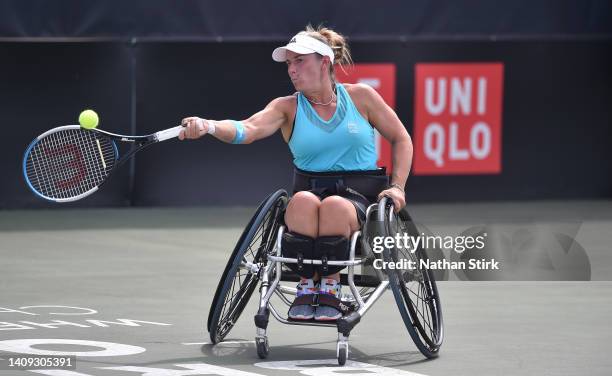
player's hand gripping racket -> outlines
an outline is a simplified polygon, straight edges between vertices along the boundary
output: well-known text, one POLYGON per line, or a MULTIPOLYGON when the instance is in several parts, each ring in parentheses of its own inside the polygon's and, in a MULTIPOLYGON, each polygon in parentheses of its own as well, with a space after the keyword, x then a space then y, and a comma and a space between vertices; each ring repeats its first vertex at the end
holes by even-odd
POLYGON ((113 171, 127 161, 137 152, 155 143, 177 137, 183 126, 179 126, 144 136, 129 136, 113 134, 99 129, 85 129, 77 125, 69 125, 52 129, 40 135, 28 146, 23 159, 23 174, 30 189, 39 196, 47 200, 58 202, 69 202, 81 199, 95 192, 106 181, 113 171), (120 158, 116 141, 133 144, 131 149, 120 158))

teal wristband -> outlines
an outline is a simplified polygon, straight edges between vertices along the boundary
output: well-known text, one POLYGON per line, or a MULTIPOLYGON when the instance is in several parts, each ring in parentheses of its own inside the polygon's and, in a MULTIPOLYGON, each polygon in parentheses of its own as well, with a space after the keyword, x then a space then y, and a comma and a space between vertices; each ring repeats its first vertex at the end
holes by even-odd
POLYGON ((233 140, 232 139, 232 144, 241 144, 244 140, 245 136, 244 127, 241 121, 238 121, 232 120, 232 122, 236 130, 235 136, 233 140))

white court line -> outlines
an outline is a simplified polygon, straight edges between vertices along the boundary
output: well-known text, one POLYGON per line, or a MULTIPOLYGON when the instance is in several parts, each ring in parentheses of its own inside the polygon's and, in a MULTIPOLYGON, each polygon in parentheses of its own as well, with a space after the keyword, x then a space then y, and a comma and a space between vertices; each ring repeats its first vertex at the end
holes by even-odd
MULTIPOLYGON (((215 344, 217 345, 228 344, 247 343, 255 343, 255 341, 253 340, 237 340, 235 341, 225 341, 215 344)), ((182 343, 182 345, 213 345, 213 343, 209 342, 192 342, 188 343, 182 343)))

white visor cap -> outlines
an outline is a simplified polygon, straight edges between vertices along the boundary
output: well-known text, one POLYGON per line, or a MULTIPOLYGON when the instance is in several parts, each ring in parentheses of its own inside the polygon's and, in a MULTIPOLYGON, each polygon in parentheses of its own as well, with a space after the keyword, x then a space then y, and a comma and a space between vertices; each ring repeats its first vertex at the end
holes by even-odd
POLYGON ((320 53, 323 56, 328 56, 333 65, 334 59, 334 54, 331 47, 324 43, 314 38, 300 32, 299 34, 295 35, 286 46, 276 48, 273 52, 272 55, 273 60, 279 62, 286 62, 286 54, 287 50, 300 54, 320 53))

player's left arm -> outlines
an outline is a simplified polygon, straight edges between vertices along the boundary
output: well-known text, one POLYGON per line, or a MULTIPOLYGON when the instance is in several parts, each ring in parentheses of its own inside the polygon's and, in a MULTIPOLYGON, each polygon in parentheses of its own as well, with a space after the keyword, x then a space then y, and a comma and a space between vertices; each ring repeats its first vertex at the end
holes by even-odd
POLYGON ((413 155, 413 146, 411 138, 404 126, 393 109, 387 105, 379 93, 368 85, 359 85, 365 102, 369 122, 374 126, 385 139, 390 142, 392 149, 393 170, 391 184, 398 184, 402 187, 405 187, 411 166, 413 155))
POLYGON ((411 166, 413 155, 413 146, 411 138, 404 126, 393 109, 387 105, 379 93, 368 85, 359 84, 356 88, 359 96, 365 105, 369 122, 375 127, 384 138, 390 142, 392 149, 392 156, 393 166, 391 178, 391 184, 397 184, 404 190, 411 166))

